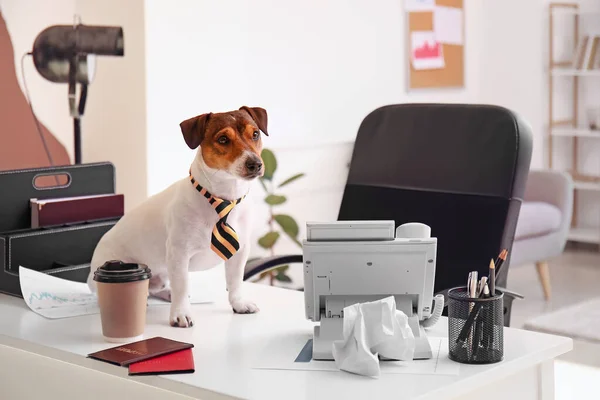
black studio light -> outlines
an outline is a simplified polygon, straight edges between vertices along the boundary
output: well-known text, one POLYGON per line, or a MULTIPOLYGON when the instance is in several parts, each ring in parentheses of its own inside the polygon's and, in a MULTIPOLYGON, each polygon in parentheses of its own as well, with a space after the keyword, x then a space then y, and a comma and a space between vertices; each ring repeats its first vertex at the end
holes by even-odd
POLYGON ((93 80, 95 73, 95 56, 124 56, 124 40, 122 27, 85 25, 79 22, 69 25, 56 25, 48 27, 38 34, 34 42, 31 53, 35 67, 41 76, 51 82, 68 84, 68 97, 70 113, 74 121, 74 152, 75 164, 81 164, 81 118, 84 112, 88 86, 93 80), (77 103, 77 84, 80 85, 79 101, 77 103))

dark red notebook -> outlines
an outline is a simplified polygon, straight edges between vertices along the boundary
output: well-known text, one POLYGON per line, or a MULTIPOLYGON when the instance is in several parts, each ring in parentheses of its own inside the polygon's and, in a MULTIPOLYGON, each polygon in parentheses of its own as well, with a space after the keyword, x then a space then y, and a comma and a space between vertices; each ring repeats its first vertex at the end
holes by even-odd
POLYGON ((193 356, 192 349, 188 349, 164 355, 152 358, 144 361, 133 363, 129 365, 129 375, 150 375, 184 373, 193 373, 195 370, 194 360, 193 356))
POLYGON ((70 223, 75 223, 122 217, 124 214, 124 194, 108 194, 106 195, 99 195, 72 197, 67 198, 35 199, 30 199, 31 211, 31 228, 59 225, 70 223))
POLYGON ((142 361, 167 354, 183 350, 192 348, 193 344, 171 340, 161 337, 156 337, 131 343, 88 354, 88 357, 99 360, 122 366, 128 366, 133 363, 142 361))

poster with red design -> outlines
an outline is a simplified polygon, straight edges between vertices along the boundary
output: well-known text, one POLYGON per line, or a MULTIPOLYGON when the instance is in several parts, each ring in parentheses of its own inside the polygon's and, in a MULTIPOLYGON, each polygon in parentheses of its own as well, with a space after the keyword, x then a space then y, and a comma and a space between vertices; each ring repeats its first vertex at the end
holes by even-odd
POLYGON ((445 67, 442 44, 437 40, 434 31, 413 31, 411 34, 411 58, 412 64, 415 70, 441 69, 445 67))

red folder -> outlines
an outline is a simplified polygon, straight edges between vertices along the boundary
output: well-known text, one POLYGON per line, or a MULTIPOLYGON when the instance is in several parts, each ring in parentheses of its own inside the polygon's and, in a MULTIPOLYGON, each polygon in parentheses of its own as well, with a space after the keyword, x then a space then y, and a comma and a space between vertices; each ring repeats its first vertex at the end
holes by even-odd
POLYGON ((129 375, 150 375, 182 373, 193 373, 195 368, 192 350, 191 348, 148 359, 144 361, 133 363, 129 365, 129 375))

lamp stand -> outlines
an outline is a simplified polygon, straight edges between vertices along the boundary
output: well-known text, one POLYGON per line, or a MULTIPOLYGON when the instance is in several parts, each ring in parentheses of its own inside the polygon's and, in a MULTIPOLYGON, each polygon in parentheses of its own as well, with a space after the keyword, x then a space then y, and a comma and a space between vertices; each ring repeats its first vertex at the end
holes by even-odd
POLYGON ((78 116, 73 118, 74 134, 74 164, 82 164, 81 151, 81 120, 78 116))
POLYGON ((70 113, 73 118, 74 142, 74 164, 82 164, 81 139, 81 118, 84 113, 87 96, 88 84, 81 84, 80 95, 78 105, 76 102, 76 81, 75 76, 78 63, 78 56, 74 56, 70 61, 69 70, 69 84, 68 88, 69 92, 68 96, 69 100, 70 113))

